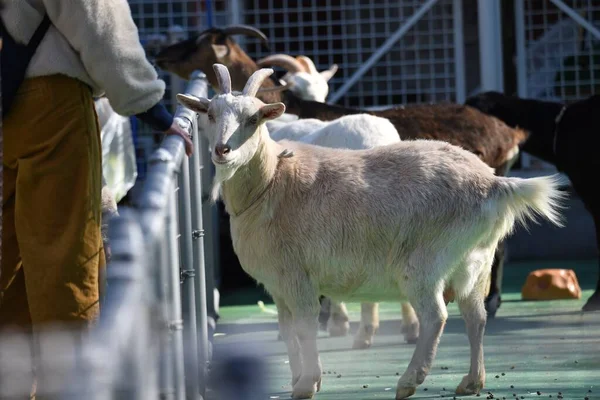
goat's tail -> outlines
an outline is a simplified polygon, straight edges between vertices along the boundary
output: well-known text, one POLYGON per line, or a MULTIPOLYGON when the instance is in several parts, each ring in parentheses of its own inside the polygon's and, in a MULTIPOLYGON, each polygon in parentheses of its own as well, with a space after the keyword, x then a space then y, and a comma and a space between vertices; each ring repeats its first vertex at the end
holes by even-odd
MULTIPOLYGON (((527 230, 527 222, 532 221, 538 224, 537 217, 541 216, 557 226, 564 227, 564 221, 560 211, 564 206, 563 201, 567 196, 567 192, 559 188, 565 183, 558 174, 552 175, 525 179, 512 177, 499 177, 499 188, 500 192, 499 201, 504 212, 508 212, 510 217, 509 220, 518 222, 527 230)), ((512 222, 505 230, 507 235, 513 229, 514 225, 512 222)))

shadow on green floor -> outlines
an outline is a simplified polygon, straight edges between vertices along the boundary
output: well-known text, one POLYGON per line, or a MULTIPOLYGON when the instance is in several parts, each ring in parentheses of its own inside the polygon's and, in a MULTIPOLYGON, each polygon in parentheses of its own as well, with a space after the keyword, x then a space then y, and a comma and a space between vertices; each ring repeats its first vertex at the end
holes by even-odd
MULTIPOLYGON (((514 262, 506 264, 504 272, 503 285, 503 301, 520 301, 521 288, 525 281, 528 274, 536 269, 555 268, 574 269, 582 290, 594 290, 598 277, 598 260, 568 260, 566 261, 514 262)), ((257 305, 257 301, 262 301, 266 305, 273 305, 272 299, 260 285, 228 293, 221 293, 221 323, 239 320, 247 321, 251 320, 258 322, 264 313, 257 305)), ((393 303, 380 304, 380 312, 385 314, 388 310, 397 315, 398 304, 393 303)), ((358 303, 348 304, 350 314, 360 311, 358 303)))
MULTIPOLYGON (((469 345, 464 323, 454 302, 447 307, 449 315, 430 374, 411 399, 451 398, 464 399, 488 398, 501 399, 538 399, 545 398, 582 399, 600 399, 600 312, 582 313, 580 308, 591 294, 598 277, 597 260, 588 261, 511 263, 505 268, 503 304, 495 318, 488 320, 484 340, 484 350, 487 379, 480 397, 455 395, 454 390, 469 369, 469 345), (521 287, 530 271, 543 268, 569 268, 575 270, 581 287, 584 291, 580 300, 521 301, 521 287)), ((360 315, 360 304, 350 302, 348 306, 351 322, 350 336, 331 338, 326 332, 319 332, 318 346, 324 372, 321 391, 316 395, 315 400, 393 399, 397 381, 411 359, 415 346, 405 343, 401 334, 401 311, 398 303, 380 303, 381 324, 372 347, 366 350, 352 350, 352 341, 360 315)), ((277 339, 278 326, 275 308, 261 289, 254 289, 228 297, 239 305, 223 307, 214 340, 214 354, 218 355, 234 346, 251 349, 264 358, 269 371, 265 376, 269 399, 290 399, 291 388, 290 381, 291 377, 285 345, 277 339), (266 303, 262 310, 256 303, 260 299, 266 303)), ((206 400, 222 400, 217 393, 209 393, 206 400)))

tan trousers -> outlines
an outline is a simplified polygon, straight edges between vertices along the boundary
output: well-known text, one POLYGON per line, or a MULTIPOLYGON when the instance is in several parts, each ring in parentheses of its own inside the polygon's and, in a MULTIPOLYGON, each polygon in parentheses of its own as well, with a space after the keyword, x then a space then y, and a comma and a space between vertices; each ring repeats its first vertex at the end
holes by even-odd
POLYGON ((4 120, 2 259, 0 270, 0 330, 17 327, 27 334, 54 323, 72 325, 78 329, 89 325, 99 314, 99 297, 98 276, 105 263, 101 234, 101 150, 99 126, 90 89, 80 81, 59 75, 24 80, 9 114, 4 120))

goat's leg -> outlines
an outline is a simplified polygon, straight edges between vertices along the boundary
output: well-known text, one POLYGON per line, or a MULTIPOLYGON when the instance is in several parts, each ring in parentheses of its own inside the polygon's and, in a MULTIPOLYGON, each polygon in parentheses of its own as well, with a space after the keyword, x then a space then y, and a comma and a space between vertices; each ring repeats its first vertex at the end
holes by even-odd
POLYGON ((464 376, 456 391, 457 394, 464 395, 479 394, 484 385, 485 381, 485 371, 483 355, 483 339, 486 322, 486 312, 483 303, 484 293, 483 288, 486 287, 482 284, 475 288, 471 294, 465 298, 457 298, 457 302, 462 316, 465 321, 470 345, 470 350, 471 358, 469 374, 464 376))
POLYGON ((492 265, 491 276, 491 280, 488 294, 485 300, 485 307, 488 317, 493 318, 501 304, 501 291, 503 271, 505 251, 504 241, 501 241, 496 248, 492 265))
POLYGON ((378 303, 361 303, 361 319, 359 327, 355 335, 353 346, 354 349, 365 349, 371 347, 374 336, 379 327, 378 303))
POLYGON ((300 353, 300 347, 297 335, 296 334, 293 329, 293 318, 290 310, 283 299, 278 297, 273 296, 278 312, 279 333, 286 345, 290 367, 292 374, 292 386, 294 386, 299 380, 302 373, 302 361, 300 353))
POLYGON ((417 342, 419 335, 419 321, 417 317, 414 309, 410 303, 406 301, 401 302, 402 312, 402 328, 401 328, 404 338, 407 343, 413 344, 417 342))
POLYGON ((437 347, 447 318, 447 312, 442 293, 428 293, 423 286, 417 295, 409 296, 410 302, 416 312, 419 322, 420 328, 419 337, 411 360, 405 372, 400 378, 398 382, 396 394, 396 400, 404 399, 414 394, 418 385, 422 384, 428 374, 437 351, 437 347))
POLYGON ((293 387, 292 398, 297 399, 301 399, 312 398, 313 395, 320 390, 321 382, 322 368, 317 346, 318 319, 319 305, 317 295, 312 296, 311 291, 298 291, 302 297, 301 303, 290 305, 293 318, 293 328, 299 340, 300 350, 302 361, 302 372, 300 377, 293 387))
POLYGON ((347 335, 349 331, 349 318, 347 310, 345 304, 342 302, 337 302, 329 298, 330 309, 329 318, 327 324, 327 329, 331 337, 343 336, 347 335))

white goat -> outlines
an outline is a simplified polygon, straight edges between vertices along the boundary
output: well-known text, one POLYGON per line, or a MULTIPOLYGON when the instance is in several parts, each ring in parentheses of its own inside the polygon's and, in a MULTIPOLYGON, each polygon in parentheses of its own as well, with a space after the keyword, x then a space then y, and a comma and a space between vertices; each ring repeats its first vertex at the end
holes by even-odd
POLYGON ((332 64, 329 69, 319 72, 310 58, 302 55, 294 57, 284 54, 275 54, 256 61, 257 66, 261 67, 275 65, 286 69, 288 72, 280 79, 283 86, 288 88, 297 96, 305 100, 310 100, 324 103, 329 92, 329 86, 328 82, 338 70, 337 64, 332 64))
POLYGON ((412 396, 430 371, 447 317, 446 294, 452 294, 466 323, 471 353, 471 367, 455 391, 460 394, 478 394, 484 385, 483 338, 486 316, 484 305, 485 283, 497 243, 512 231, 516 221, 524 223, 539 215, 560 226, 559 204, 564 195, 559 189, 558 176, 524 179, 498 176, 474 154, 445 142, 430 140, 411 140, 367 150, 333 149, 291 141, 274 142, 263 122, 279 117, 286 110, 283 103, 265 104, 254 96, 263 81, 273 73, 273 69, 262 69, 252 74, 240 95, 232 95, 229 71, 221 64, 214 64, 221 94, 209 99, 177 94, 179 102, 194 111, 207 114, 209 121, 206 131, 212 151, 211 158, 216 168, 214 195, 221 195, 230 218, 232 242, 243 269, 266 288, 277 305, 280 329, 286 344, 292 375, 292 398, 311 398, 321 387, 322 368, 316 342, 320 294, 339 300, 377 301, 407 299, 414 308, 420 321, 420 333, 412 359, 397 385, 396 400, 412 396))
MULTIPOLYGON (((291 140, 327 147, 344 149, 361 150, 373 148, 399 142, 400 138, 395 126, 387 119, 366 114, 356 114, 341 117, 331 121, 323 121, 315 119, 302 119, 290 122, 280 122, 279 119, 265 122, 271 137, 274 141, 291 140)), ((378 303, 362 303, 361 308, 361 321, 353 342, 353 348, 362 349, 370 347, 374 336, 379 327, 378 308, 378 303)), ((331 336, 345 336, 350 330, 348 313, 344 303, 328 299, 322 303, 321 307, 328 310, 329 317, 327 321, 326 328, 331 336)), ((403 319, 402 329, 406 341, 414 342, 418 336, 418 321, 410 304, 402 301, 403 319)))
MULTIPOLYGON (((265 122, 272 138, 277 141, 285 139, 335 148, 366 149, 399 141, 399 137, 394 138, 392 132, 399 136, 397 130, 389 120, 367 114, 348 115, 336 119, 337 124, 329 125, 331 121, 322 121, 314 118, 291 121, 285 112, 280 118, 265 122), (340 135, 340 124, 345 132, 340 135)), ((329 69, 319 73, 311 59, 305 56, 292 57, 285 54, 275 54, 257 61, 258 66, 278 65, 288 71, 281 80, 283 85, 293 91, 296 96, 305 100, 324 102, 329 90, 328 82, 338 69, 335 63, 329 69)), ((378 303, 362 303, 360 324, 352 348, 359 349, 369 348, 372 344, 374 336, 379 327, 378 303)), ((322 303, 322 308, 329 316, 327 323, 327 330, 331 336, 345 336, 349 331, 349 318, 345 303, 328 299, 322 303)), ((402 302, 402 332, 407 343, 415 343, 418 337, 419 324, 413 309, 408 302, 402 302)))
POLYGON ((315 119, 301 119, 290 122, 268 121, 267 127, 273 140, 291 140, 333 148, 344 148, 357 150, 366 149, 398 142, 400 138, 396 129, 387 119, 366 114, 346 115, 331 121, 323 121, 315 119))

